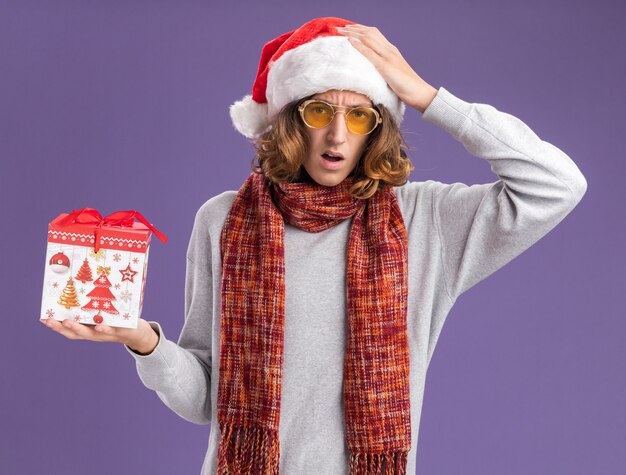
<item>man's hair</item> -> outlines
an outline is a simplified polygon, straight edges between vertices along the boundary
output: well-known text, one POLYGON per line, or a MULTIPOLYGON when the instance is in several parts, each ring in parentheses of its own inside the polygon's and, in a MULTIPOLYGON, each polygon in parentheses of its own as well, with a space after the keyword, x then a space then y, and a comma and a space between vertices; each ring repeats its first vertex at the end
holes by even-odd
MULTIPOLYGON (((307 133, 298 111, 299 104, 313 95, 287 104, 278 114, 269 130, 254 140, 255 156, 251 164, 252 171, 267 176, 273 183, 287 183, 312 180, 302 165, 308 154, 309 142, 307 133), (253 163, 257 158, 259 163, 253 163)), ((366 199, 372 196, 380 186, 399 186, 405 184, 414 167, 404 151, 409 149, 400 130, 388 110, 381 103, 375 106, 383 119, 379 125, 368 137, 364 151, 353 171, 349 176, 353 176, 357 179, 349 191, 354 198, 366 199)))

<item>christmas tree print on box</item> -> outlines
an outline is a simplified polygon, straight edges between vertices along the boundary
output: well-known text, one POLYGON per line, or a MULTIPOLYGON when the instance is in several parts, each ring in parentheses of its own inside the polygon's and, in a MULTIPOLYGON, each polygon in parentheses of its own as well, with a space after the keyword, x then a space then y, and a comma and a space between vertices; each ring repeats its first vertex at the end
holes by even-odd
MULTIPOLYGON (((114 315, 120 314, 111 301, 116 300, 115 295, 109 290, 112 285, 106 275, 106 271, 103 271, 94 283, 94 288, 86 296, 91 300, 81 308, 85 310, 91 310, 102 311, 114 315)), ((96 319, 95 323, 100 323, 96 319)))
POLYGON ((63 306, 67 309, 74 307, 80 306, 77 298, 76 291, 72 278, 70 277, 66 286, 63 290, 62 294, 57 303, 63 306))
POLYGON ((88 260, 86 257, 78 272, 76 276, 76 280, 80 281, 84 284, 88 281, 93 281, 91 267, 90 268, 88 260))
POLYGON ((100 229, 98 233, 99 249, 95 250, 96 235, 92 226, 73 224, 69 226, 58 227, 54 224, 65 215, 61 215, 49 225, 41 313, 40 318, 53 318, 60 321, 70 318, 84 324, 102 323, 109 326, 135 328, 141 315, 146 278, 151 231, 140 223, 134 223, 132 228, 113 227, 100 229))

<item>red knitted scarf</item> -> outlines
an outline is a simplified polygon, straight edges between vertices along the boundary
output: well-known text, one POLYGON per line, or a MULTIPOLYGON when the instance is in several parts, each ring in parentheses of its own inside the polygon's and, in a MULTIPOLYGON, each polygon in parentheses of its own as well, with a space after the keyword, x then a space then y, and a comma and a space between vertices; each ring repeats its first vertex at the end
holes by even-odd
POLYGON ((220 240, 222 259, 221 320, 218 396, 217 407, 221 438, 218 450, 218 474, 279 474, 279 427, 283 364, 285 300, 284 261, 284 222, 310 232, 320 232, 352 217, 347 254, 347 307, 348 329, 343 375, 346 443, 350 451, 350 474, 404 474, 411 442, 409 386, 409 353, 406 326, 407 314, 407 234, 395 194, 390 187, 383 187, 367 200, 353 198, 347 193, 355 178, 349 177, 336 186, 327 187, 313 182, 274 185, 261 174, 252 173, 240 189, 226 218, 220 240))

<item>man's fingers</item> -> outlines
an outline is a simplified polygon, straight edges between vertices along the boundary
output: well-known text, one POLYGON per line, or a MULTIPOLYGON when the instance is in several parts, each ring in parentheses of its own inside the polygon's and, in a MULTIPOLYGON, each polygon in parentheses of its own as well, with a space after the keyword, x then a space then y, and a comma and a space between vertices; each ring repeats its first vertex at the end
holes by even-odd
POLYGON ((68 319, 64 321, 64 325, 70 328, 77 334, 84 339, 103 342, 117 342, 118 338, 114 328, 103 325, 90 325, 78 323, 68 319), (94 329, 98 326, 98 330, 94 329))
POLYGON ((393 50, 392 46, 377 28, 373 27, 356 27, 348 28, 352 25, 348 25, 343 28, 338 28, 338 31, 346 36, 356 38, 378 55, 383 56, 387 55, 393 50))
POLYGON ((130 329, 107 326, 107 325, 98 324, 92 327, 91 330, 93 334, 103 341, 109 341, 122 342, 121 338, 124 331, 128 331, 130 329))
POLYGON ((82 339, 94 341, 109 342, 118 341, 117 336, 111 327, 101 326, 101 330, 96 331, 92 326, 79 323, 67 318, 62 322, 57 321, 54 319, 41 320, 45 324, 50 328, 70 339, 82 339))
POLYGON ((48 318, 40 320, 40 321, 49 328, 62 335, 70 339, 81 339, 81 337, 75 333, 72 329, 68 327, 61 322, 58 321, 53 318, 48 318))

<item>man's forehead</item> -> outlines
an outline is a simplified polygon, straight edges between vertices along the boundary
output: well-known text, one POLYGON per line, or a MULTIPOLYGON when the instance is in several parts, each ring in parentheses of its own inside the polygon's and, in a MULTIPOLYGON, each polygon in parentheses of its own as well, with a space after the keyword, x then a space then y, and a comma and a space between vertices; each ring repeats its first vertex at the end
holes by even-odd
POLYGON ((370 106, 371 102, 368 97, 362 94, 351 91, 329 90, 321 93, 315 94, 313 97, 317 99, 321 99, 326 100, 330 102, 335 101, 344 100, 348 106, 370 106))

